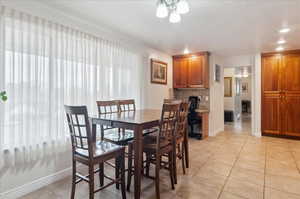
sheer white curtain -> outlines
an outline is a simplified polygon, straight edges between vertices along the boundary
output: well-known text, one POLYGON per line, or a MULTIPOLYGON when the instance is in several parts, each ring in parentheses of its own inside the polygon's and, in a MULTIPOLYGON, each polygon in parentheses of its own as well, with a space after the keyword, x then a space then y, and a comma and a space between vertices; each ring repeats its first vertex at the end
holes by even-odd
POLYGON ((139 104, 140 94, 140 68, 142 59, 139 55, 124 48, 117 44, 68 27, 1 6, 0 19, 0 90, 6 90, 8 95, 8 101, 4 103, 0 102, 0 146, 2 150, 28 146, 33 147, 49 141, 65 141, 68 136, 68 131, 65 124, 63 104, 80 105, 87 105, 90 113, 96 113, 96 100, 105 99, 134 98, 139 104))

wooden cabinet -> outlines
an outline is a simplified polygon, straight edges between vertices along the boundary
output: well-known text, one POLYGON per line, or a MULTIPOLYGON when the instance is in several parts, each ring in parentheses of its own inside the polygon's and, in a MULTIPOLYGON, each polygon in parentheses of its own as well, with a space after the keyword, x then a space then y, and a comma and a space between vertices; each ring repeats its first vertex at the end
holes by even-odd
POLYGON ((176 88, 185 88, 187 87, 188 79, 188 71, 189 59, 187 58, 174 58, 173 61, 173 87, 176 88))
POLYGON ((187 55, 183 55, 173 56, 173 87, 176 88, 208 88, 209 86, 209 77, 208 52, 202 52, 200 53, 193 54, 187 55))
POLYGON ((300 120, 299 122, 300 114, 300 51, 290 51, 279 54, 277 53, 262 54, 262 130, 263 134, 268 134, 284 136, 289 136, 300 137, 300 120))

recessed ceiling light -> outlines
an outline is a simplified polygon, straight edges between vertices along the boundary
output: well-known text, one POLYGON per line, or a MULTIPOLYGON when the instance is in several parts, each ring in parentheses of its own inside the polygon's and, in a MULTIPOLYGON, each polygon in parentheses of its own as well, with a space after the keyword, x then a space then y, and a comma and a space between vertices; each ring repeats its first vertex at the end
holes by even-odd
POLYGON ((189 50, 187 48, 183 50, 185 51, 182 53, 186 54, 189 54, 189 50))
POLYGON ((281 39, 276 43, 281 44, 285 44, 287 42, 283 39, 281 39))
POLYGON ((276 48, 276 51, 283 51, 285 49, 281 46, 280 46, 276 48))
POLYGON ((290 31, 290 28, 284 28, 279 31, 281 33, 286 33, 290 31))

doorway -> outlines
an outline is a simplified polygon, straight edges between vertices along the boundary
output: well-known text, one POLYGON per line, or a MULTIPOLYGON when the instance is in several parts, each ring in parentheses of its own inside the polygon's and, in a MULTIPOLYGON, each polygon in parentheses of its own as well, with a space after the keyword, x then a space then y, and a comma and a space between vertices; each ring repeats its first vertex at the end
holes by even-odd
POLYGON ((241 66, 237 67, 228 67, 224 68, 224 123, 225 131, 231 131, 237 133, 244 133, 251 134, 252 111, 252 79, 251 75, 252 75, 250 66, 241 66))

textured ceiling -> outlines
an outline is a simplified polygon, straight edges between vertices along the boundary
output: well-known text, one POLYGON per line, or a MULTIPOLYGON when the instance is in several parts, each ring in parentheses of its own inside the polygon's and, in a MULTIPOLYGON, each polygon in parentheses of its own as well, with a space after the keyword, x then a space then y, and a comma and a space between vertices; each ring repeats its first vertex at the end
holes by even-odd
POLYGON ((288 49, 293 49, 300 48, 300 0, 187 0, 190 4, 191 10, 188 14, 183 16, 181 24, 170 24, 167 19, 159 19, 155 17, 156 0, 50 0, 38 0, 47 4, 68 14, 76 16, 98 25, 102 25, 108 27, 117 32, 123 33, 139 40, 154 48, 161 50, 170 54, 175 54, 182 53, 183 49, 187 48, 192 52, 205 50, 225 55, 235 55, 248 54, 266 51, 274 51, 277 45, 276 41, 283 37, 288 42, 284 46, 288 49), (284 35, 278 33, 278 30, 283 27, 290 27, 292 31, 284 35))

